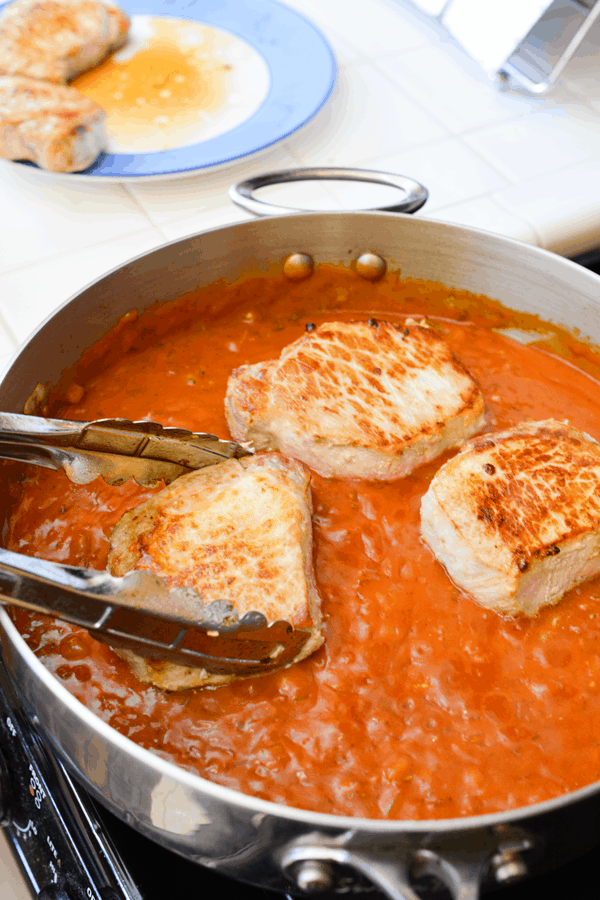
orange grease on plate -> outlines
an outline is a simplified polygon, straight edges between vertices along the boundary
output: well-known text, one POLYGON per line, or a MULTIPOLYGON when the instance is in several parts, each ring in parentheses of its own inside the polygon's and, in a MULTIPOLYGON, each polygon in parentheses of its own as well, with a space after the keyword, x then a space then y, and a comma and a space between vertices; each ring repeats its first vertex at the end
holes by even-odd
MULTIPOLYGON (((31 646, 76 696, 123 734, 220 784, 301 808, 376 818, 436 818, 492 812, 547 799, 600 779, 600 582, 596 580, 569 593, 557 607, 544 610, 536 620, 504 620, 459 594, 419 536, 419 501, 443 458, 389 485, 313 478, 316 577, 324 600, 326 644, 315 655, 290 670, 214 690, 168 695, 139 684, 117 656, 78 630, 19 612, 16 617, 31 646)), ((303 333, 306 322, 376 317, 394 321, 425 313, 483 387, 489 429, 503 428, 527 418, 568 417, 573 425, 600 439, 600 384, 567 359, 598 375, 600 360, 591 349, 556 329, 461 292, 391 277, 372 285, 349 273, 322 266, 308 281, 294 284, 276 275, 198 290, 198 295, 125 321, 85 359, 73 376, 86 392, 76 404, 55 406, 53 412, 79 419, 119 415, 227 434, 223 410, 226 381, 232 367, 271 358, 303 333), (547 331, 548 341, 525 347, 489 330, 510 325, 547 331), (553 345, 566 359, 540 348, 553 345), (112 341, 112 363, 105 362, 112 341)), ((60 474, 29 468, 11 519, 8 547, 30 554, 103 568, 111 528, 123 512, 152 493, 131 483, 114 489, 101 482, 78 488, 60 474)))
POLYGON ((214 52, 222 42, 222 35, 211 28, 194 22, 153 16, 151 20, 153 32, 147 39, 147 44, 130 58, 119 61, 122 53, 110 57, 100 65, 76 78, 72 84, 82 93, 98 102, 107 111, 107 131, 122 142, 133 142, 137 151, 167 150, 184 145, 199 130, 205 117, 215 113, 226 103, 230 88, 231 65, 222 62, 214 52))

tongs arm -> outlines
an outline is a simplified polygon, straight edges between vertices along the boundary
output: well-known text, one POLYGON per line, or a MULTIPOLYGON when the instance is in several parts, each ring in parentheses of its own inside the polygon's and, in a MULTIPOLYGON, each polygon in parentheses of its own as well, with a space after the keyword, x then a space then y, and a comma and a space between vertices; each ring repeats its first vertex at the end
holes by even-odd
POLYGON ((55 469, 64 469, 70 480, 78 484, 88 484, 100 475, 110 484, 121 484, 133 477, 143 486, 156 486, 162 479, 168 483, 183 474, 231 458, 240 458, 252 452, 247 448, 232 441, 225 441, 212 434, 191 432, 184 429, 163 426, 158 423, 123 419, 105 419, 88 422, 47 418, 12 413, 0 412, 0 458, 19 460, 55 469))
POLYGON ((310 636, 309 632, 294 628, 287 622, 279 621, 269 624, 261 613, 249 612, 240 619, 231 602, 219 600, 205 603, 199 595, 188 588, 171 589, 157 576, 145 570, 136 570, 123 577, 114 577, 107 572, 70 566, 28 556, 0 548, 0 600, 27 609, 55 616, 87 629, 93 637, 114 647, 129 649, 144 657, 163 659, 182 665, 202 668, 212 673, 242 675, 263 673, 291 663, 310 636), (169 610, 184 605, 194 610, 194 620, 172 614, 169 610))

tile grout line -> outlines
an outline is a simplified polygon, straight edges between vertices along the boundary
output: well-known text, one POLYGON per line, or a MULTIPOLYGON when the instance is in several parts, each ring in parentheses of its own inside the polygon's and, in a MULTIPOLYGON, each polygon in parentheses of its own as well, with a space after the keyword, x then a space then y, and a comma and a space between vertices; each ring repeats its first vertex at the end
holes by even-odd
MULTIPOLYGON (((423 106, 422 102, 408 91, 406 93, 407 99, 416 104, 419 108, 433 119, 438 126, 444 130, 449 136, 451 135, 446 124, 439 119, 436 114, 423 106)), ((378 74, 386 80, 391 85, 402 94, 405 90, 404 86, 399 85, 385 72, 380 69, 377 64, 377 61, 373 61, 373 65, 378 74)), ((441 137, 440 141, 446 139, 441 137)))
POLYGON ((77 248, 77 250, 66 250, 38 259, 33 262, 29 261, 21 264, 13 268, 0 269, 0 279, 5 275, 12 274, 38 265, 42 265, 57 260, 65 259, 76 253, 83 252, 118 241, 137 236, 149 231, 158 231, 161 238, 165 239, 163 234, 159 227, 148 221, 148 225, 141 229, 117 236, 111 236, 86 246, 77 248))
MULTIPOLYGON (((478 133, 479 131, 497 124, 503 124, 523 117, 532 113, 532 109, 528 109, 518 113, 511 113, 501 119, 496 119, 482 125, 473 126, 458 132, 449 131, 449 137, 458 139, 478 133)), ((444 122, 437 118, 436 113, 429 108, 424 106, 420 97, 415 93, 411 92, 410 87, 405 87, 403 84, 401 90, 406 91, 407 96, 421 108, 431 116, 447 131, 448 127, 444 122)), ((388 79, 390 83, 397 87, 391 76, 377 66, 379 73, 388 79)), ((386 60, 382 59, 379 61, 383 62, 386 60)))
MULTIPOLYGON (((495 196, 495 191, 488 191, 487 193, 481 194, 471 198, 447 205, 435 210, 430 217, 424 216, 430 218, 435 219, 438 212, 442 214, 444 210, 450 209, 463 203, 468 203, 475 200, 486 199, 497 205, 500 211, 508 213, 516 219, 522 222, 528 226, 534 234, 538 247, 545 248, 540 235, 537 230, 534 224, 528 220, 528 218, 501 203, 495 196)), ((521 243, 528 243, 525 240, 521 243)), ((444 219, 443 221, 449 221, 444 219)))
MULTIPOLYGON (((462 140, 462 136, 456 135, 450 135, 444 138, 431 140, 405 147, 400 150, 394 151, 385 154, 386 157, 411 152, 432 146, 439 145, 445 141, 452 140, 459 142, 463 147, 478 157, 479 159, 493 170, 495 174, 507 181, 506 188, 520 183, 510 179, 502 172, 490 161, 486 159, 483 155, 462 140)), ((357 160, 356 165, 360 166, 364 163, 370 162, 380 157, 367 157, 357 160)), ((315 163, 310 164, 315 166, 315 163)))
MULTIPOLYGON (((530 226, 534 233, 538 242, 538 246, 544 249, 547 249, 544 241, 536 225, 526 216, 519 212, 518 216, 530 226)), ((513 215, 517 215, 513 209, 507 204, 502 201, 501 198, 493 193, 490 197, 500 208, 513 215)))
POLYGON ((121 182, 119 186, 123 189, 126 194, 136 207, 144 216, 152 227, 155 227, 155 224, 152 220, 148 212, 144 208, 135 193, 131 191, 129 183, 125 182, 121 182))
MULTIPOLYGON (((362 49, 359 36, 357 43, 343 34, 328 22, 321 19, 316 19, 310 18, 310 20, 323 34, 328 43, 332 44, 335 37, 339 40, 342 46, 352 51, 357 55, 358 59, 349 65, 353 65, 372 60, 376 57, 364 52, 362 49)), ((406 53, 426 47, 431 45, 431 41, 428 36, 423 36, 423 43, 419 43, 401 50, 390 50, 389 53, 406 53)), ((333 46, 330 47, 338 63, 337 55, 333 46)))
POLYGON ((0 307, 0 326, 3 327, 9 338, 13 344, 13 352, 17 350, 21 346, 23 342, 18 340, 17 339, 12 329, 6 321, 3 312, 0 307))
POLYGON ((519 180, 515 180, 506 172, 501 170, 495 163, 495 162, 489 159, 478 149, 471 146, 468 142, 464 140, 464 135, 461 134, 457 139, 463 147, 467 149, 483 162, 496 172, 496 174, 508 182, 508 183, 505 187, 515 186, 523 182, 519 180))
POLYGON ((511 174, 508 167, 504 170, 500 169, 492 160, 488 160, 486 156, 477 148, 471 146, 468 142, 463 141, 470 151, 478 156, 491 167, 495 168, 499 174, 510 182, 509 186, 514 187, 527 184, 532 181, 537 177, 541 178, 551 176, 564 170, 586 165, 595 162, 600 162, 600 154, 592 152, 589 156, 566 165, 561 165, 549 170, 545 170, 541 175, 537 175, 532 178, 516 178, 511 174))

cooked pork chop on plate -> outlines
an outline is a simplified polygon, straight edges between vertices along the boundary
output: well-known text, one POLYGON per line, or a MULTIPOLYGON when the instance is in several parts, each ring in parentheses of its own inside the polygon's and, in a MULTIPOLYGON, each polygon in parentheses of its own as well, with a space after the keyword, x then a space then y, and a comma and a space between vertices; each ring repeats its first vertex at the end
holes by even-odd
MULTIPOLYGON (((253 609, 264 614, 269 621, 285 620, 296 627, 311 630, 311 636, 294 661, 298 662, 322 645, 320 604, 313 573, 310 476, 305 466, 274 452, 220 463, 181 477, 123 516, 114 529, 110 543, 109 568, 113 575, 122 575, 135 568, 149 569, 173 586, 191 586, 208 602, 222 599, 233 603, 240 617, 253 609)), ((145 660, 129 651, 120 651, 140 679, 166 690, 181 690, 192 687, 223 684, 233 680, 234 675, 220 675, 163 661, 145 660)))
POLYGON ((600 445, 586 434, 554 420, 527 422, 500 433, 483 435, 468 441, 458 454, 439 469, 421 503, 421 530, 423 537, 456 584, 482 605, 503 613, 533 616, 544 606, 557 603, 568 589, 600 573, 600 445))
POLYGON ((130 23, 129 16, 116 6, 96 0, 16 0, 4 8, 0 14, 0 74, 21 75, 63 84, 85 71, 97 65, 111 52, 126 43, 130 23))
POLYGON ((386 481, 401 477, 450 448, 459 445, 483 426, 483 399, 478 385, 453 354, 449 346, 428 325, 408 319, 403 324, 352 322, 335 322, 322 325, 285 348, 279 359, 241 367, 233 371, 228 383, 225 410, 232 436, 239 441, 252 441, 257 449, 276 449, 287 455, 301 460, 321 475, 386 481))
POLYGON ((71 172, 84 170, 93 163, 105 145, 104 112, 96 102, 84 96, 73 88, 20 76, 0 76, 0 157, 13 160, 28 160, 47 170, 55 172, 71 172))

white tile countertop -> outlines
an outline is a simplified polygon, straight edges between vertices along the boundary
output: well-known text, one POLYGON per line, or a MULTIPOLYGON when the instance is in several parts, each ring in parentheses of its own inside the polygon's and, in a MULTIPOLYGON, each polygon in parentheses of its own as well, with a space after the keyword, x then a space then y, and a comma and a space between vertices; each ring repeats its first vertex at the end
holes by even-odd
MULTIPOLYGON (((399 0, 293 0, 289 3, 319 26, 335 51, 340 71, 332 98, 310 123, 284 142, 235 165, 177 180, 99 184, 64 182, 0 160, 0 362, 5 362, 12 352, 53 309, 94 278, 127 259, 173 239, 249 217, 226 197, 229 184, 248 175, 277 168, 318 165, 357 166, 409 175, 427 185, 431 199, 418 214, 495 231, 570 256, 600 245, 600 27, 595 27, 550 93, 536 97, 514 91, 501 92, 435 21, 399 0)), ((289 187, 270 189, 274 200, 315 208, 375 206, 385 189, 350 185, 342 192, 336 184, 304 184, 301 202, 289 187)))

